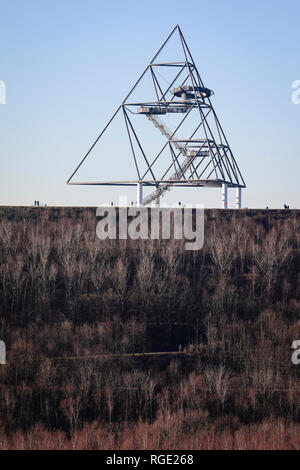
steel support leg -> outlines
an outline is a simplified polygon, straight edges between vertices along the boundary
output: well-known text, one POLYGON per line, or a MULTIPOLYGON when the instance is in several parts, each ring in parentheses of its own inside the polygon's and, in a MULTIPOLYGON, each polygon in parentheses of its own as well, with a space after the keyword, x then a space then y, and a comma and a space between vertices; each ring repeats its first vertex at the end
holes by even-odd
POLYGON ((225 183, 223 184, 222 185, 222 209, 227 209, 228 203, 228 187, 226 183, 225 183))
POLYGON ((236 209, 241 209, 242 205, 242 188, 238 187, 236 189, 236 209))
POLYGON ((137 183, 137 207, 143 207, 143 186, 141 182, 137 183))

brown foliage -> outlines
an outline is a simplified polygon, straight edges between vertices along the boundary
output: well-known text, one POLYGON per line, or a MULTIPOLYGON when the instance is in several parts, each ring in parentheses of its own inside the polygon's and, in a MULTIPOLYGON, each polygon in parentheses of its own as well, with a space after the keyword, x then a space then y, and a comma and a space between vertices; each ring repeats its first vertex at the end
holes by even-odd
POLYGON ((300 395, 298 368, 291 364, 291 344, 300 335, 299 312, 299 212, 206 211, 205 246, 198 252, 186 252, 181 241, 99 241, 95 232, 97 220, 91 211, 78 209, 12 212, 2 209, 0 213, 0 338, 7 343, 8 365, 0 368, 0 449, 295 449, 299 449, 300 395), (173 355, 148 356, 140 354, 149 351, 174 352, 173 355))

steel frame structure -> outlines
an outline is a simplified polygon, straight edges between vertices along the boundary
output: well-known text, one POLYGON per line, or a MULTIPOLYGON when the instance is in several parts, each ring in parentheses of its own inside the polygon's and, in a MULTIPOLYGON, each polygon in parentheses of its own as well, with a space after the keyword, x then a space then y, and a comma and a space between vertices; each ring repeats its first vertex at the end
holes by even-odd
POLYGON ((245 183, 221 125, 212 104, 210 90, 205 88, 194 61, 180 28, 177 24, 113 115, 67 181, 68 185, 91 185, 130 186, 143 185, 156 187, 155 191, 143 201, 146 205, 161 196, 172 187, 220 187, 245 188, 245 183), (122 112, 137 175, 137 179, 120 181, 73 181, 73 178, 119 112, 122 112), (146 115, 160 131, 165 138, 165 142, 157 154, 149 159, 132 122, 131 114, 146 115), (174 62, 155 62, 171 38, 178 32, 185 60, 174 62), (131 102, 129 99, 137 88, 146 73, 150 73, 157 101, 143 102, 131 102), (156 117, 171 112, 178 113, 182 112, 183 116, 175 130, 169 131, 156 117), (191 130, 188 138, 184 139, 176 138, 176 134, 186 120, 194 112, 198 112, 197 126, 191 130), (175 71, 174 78, 168 86, 163 86, 156 71, 158 67, 171 67, 175 71), (171 157, 164 172, 157 177, 153 168, 157 161, 163 159, 165 149, 169 149, 171 157), (143 158, 143 164, 146 170, 142 171, 136 153, 136 147, 143 158), (178 92, 181 88, 183 97, 186 92, 188 99, 178 99, 178 92), (180 79, 180 85, 175 95, 171 90, 180 79), (200 139, 197 134, 199 130, 204 134, 200 139), (214 133, 209 118, 214 122, 214 133))

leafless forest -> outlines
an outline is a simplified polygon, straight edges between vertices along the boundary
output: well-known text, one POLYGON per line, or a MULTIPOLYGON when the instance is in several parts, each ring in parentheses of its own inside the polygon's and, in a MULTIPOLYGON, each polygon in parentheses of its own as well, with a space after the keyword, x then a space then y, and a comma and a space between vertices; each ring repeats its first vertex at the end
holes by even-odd
POLYGON ((202 251, 186 251, 182 241, 101 241, 97 239, 95 210, 77 208, 0 208, 0 338, 7 344, 7 365, 0 365, 0 449, 300 449, 300 367, 292 363, 292 342, 300 337, 300 265, 299 244, 300 211, 207 210, 205 216, 205 243, 202 251))

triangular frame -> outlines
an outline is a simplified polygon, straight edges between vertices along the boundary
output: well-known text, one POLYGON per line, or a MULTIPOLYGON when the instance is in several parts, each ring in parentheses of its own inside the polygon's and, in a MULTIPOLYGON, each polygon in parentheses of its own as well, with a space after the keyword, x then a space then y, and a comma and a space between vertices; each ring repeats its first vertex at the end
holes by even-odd
POLYGON ((162 195, 173 186, 196 187, 220 187, 225 184, 229 187, 242 188, 246 187, 245 183, 220 123, 214 110, 211 100, 212 91, 205 88, 179 25, 176 25, 121 104, 69 178, 66 184, 77 185, 105 185, 134 186, 140 183, 147 186, 155 186, 156 190, 142 202, 148 204, 162 195), (119 112, 123 113, 124 121, 137 174, 137 179, 128 181, 113 181, 75 182, 73 178, 119 112), (147 156, 130 117, 129 113, 145 116, 154 124, 165 138, 165 143, 158 153, 150 160, 147 156), (155 62, 172 37, 178 33, 185 61, 169 62, 155 62), (147 73, 151 75, 156 101, 150 102, 139 102, 133 103, 129 100, 147 73), (196 129, 192 129, 187 139, 177 139, 175 135, 193 110, 199 113, 196 129), (158 120, 157 115, 164 115, 171 112, 185 114, 174 132, 170 131, 158 120), (157 67, 172 67, 176 71, 174 80, 167 86, 162 84, 157 72, 157 67), (170 150, 170 161, 166 170, 159 177, 155 176, 153 166, 158 160, 162 159, 166 148, 170 150), (134 149, 137 145, 144 160, 143 164, 146 171, 142 171, 134 149), (204 138, 194 138, 199 130, 204 131, 204 138), (209 122, 209 114, 214 124, 214 133, 209 122), (171 91, 172 87, 181 79, 179 87, 171 91), (191 147, 198 149, 190 151, 191 147))

